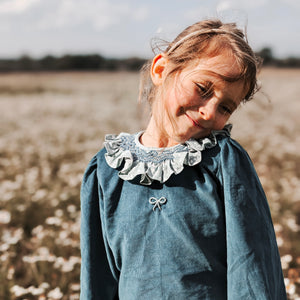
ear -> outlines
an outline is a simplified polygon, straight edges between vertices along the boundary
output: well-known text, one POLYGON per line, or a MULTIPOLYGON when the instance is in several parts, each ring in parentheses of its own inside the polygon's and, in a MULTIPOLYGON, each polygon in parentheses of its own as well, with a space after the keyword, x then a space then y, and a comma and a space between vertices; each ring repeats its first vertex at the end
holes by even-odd
POLYGON ((166 67, 168 63, 168 61, 166 57, 161 53, 157 55, 154 58, 152 62, 151 69, 151 77, 153 84, 157 86, 162 84, 165 78, 166 72, 166 67))

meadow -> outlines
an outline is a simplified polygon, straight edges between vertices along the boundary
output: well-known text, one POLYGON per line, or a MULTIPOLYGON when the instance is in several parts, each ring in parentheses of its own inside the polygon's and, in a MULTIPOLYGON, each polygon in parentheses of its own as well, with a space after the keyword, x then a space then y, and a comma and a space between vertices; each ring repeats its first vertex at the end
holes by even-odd
MULTIPOLYGON (((148 114, 147 104, 137 104, 138 86, 138 72, 113 72, 54 73, 16 73, 0 74, 0 278, 0 299, 8 300, 15 299, 79 299, 80 250, 79 241, 80 215, 80 203, 79 194, 82 175, 90 159, 101 147, 105 133, 134 132, 144 128, 148 114)), ((271 210, 281 257, 287 291, 290 299, 300 299, 300 156, 299 152, 300 140, 299 96, 300 92, 300 69, 268 69, 264 68, 260 76, 262 88, 253 101, 241 106, 237 114, 232 117, 233 129, 232 136, 244 146, 251 156, 268 198, 271 210)))

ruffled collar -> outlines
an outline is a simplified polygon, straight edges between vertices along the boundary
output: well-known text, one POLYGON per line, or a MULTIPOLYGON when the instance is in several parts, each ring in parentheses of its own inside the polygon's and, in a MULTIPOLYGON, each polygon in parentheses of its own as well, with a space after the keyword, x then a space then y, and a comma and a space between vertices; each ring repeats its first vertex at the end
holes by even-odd
POLYGON ((105 159, 109 166, 115 169, 121 167, 118 174, 121 179, 126 180, 132 180, 140 175, 140 183, 144 185, 149 185, 155 180, 163 183, 167 181, 172 174, 178 174, 183 170, 184 165, 193 166, 199 163, 202 159, 202 150, 211 148, 217 145, 217 135, 223 135, 230 136, 231 124, 225 126, 223 130, 217 131, 213 131, 208 137, 201 139, 191 139, 182 144, 179 144, 172 147, 162 148, 157 148, 145 147, 140 143, 139 139, 143 131, 136 134, 121 133, 118 135, 106 135, 104 145, 106 149, 105 159))

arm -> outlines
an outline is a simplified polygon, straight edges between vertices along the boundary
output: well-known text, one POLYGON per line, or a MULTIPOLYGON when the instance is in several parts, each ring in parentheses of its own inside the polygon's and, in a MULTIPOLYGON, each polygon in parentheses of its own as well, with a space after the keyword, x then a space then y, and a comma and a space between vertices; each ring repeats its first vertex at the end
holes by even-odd
POLYGON ((105 300, 118 299, 117 292, 118 282, 113 276, 109 266, 105 246, 105 235, 101 227, 99 204, 101 200, 101 192, 96 173, 97 171, 97 166, 96 157, 94 157, 90 163, 85 173, 82 184, 81 191, 81 256, 82 260, 81 265, 81 295, 80 299, 84 300, 95 299, 101 299, 105 300))
POLYGON ((224 195, 226 227, 227 249, 227 267, 228 289, 228 299, 239 299, 284 300, 286 297, 279 254, 269 208, 264 192, 251 161, 247 154, 240 145, 231 140, 223 146, 221 161, 221 169, 224 195))

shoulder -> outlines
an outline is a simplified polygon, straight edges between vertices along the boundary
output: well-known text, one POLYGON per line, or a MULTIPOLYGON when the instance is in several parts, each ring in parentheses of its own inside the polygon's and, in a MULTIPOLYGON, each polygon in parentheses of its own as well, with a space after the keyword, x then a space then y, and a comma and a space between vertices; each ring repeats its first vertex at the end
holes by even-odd
POLYGON ((216 143, 214 147, 204 149, 202 153, 202 159, 198 167, 208 169, 213 173, 219 178, 223 178, 223 176, 234 176, 238 173, 242 171, 246 172, 255 172, 253 164, 247 152, 240 144, 240 143, 233 139, 229 136, 224 135, 220 135, 216 137, 216 143))
POLYGON ((228 136, 217 136, 217 143, 215 147, 207 149, 203 152, 203 156, 202 167, 208 167, 221 177, 226 176, 234 177, 241 173, 250 175, 250 177, 252 173, 256 178, 257 176, 252 160, 246 150, 242 147, 240 143, 228 136))
POLYGON ((220 137, 219 142, 218 140, 219 149, 221 157, 225 158, 228 156, 237 156, 243 158, 247 160, 251 160, 250 159, 249 155, 245 149, 239 142, 234 139, 230 137, 226 137, 222 136, 224 137, 220 137))
POLYGON ((113 171, 107 164, 105 158, 106 150, 105 148, 101 148, 92 158, 88 164, 85 170, 82 182, 84 184, 93 177, 95 177, 94 179, 98 181, 105 175, 106 176, 110 176, 113 171))
POLYGON ((218 174, 222 183, 230 188, 240 186, 248 187, 249 191, 251 186, 257 192, 259 189, 263 195, 262 187, 253 163, 250 157, 245 149, 235 140, 231 138, 220 139, 219 146, 218 174))
POLYGON ((240 143, 229 136, 224 135, 220 135, 216 137, 216 142, 215 146, 210 148, 210 147, 206 148, 204 153, 203 158, 206 156, 215 158, 215 160, 220 161, 224 161, 240 159, 245 160, 249 162, 251 162, 251 160, 246 150, 242 147, 240 143))
POLYGON ((229 161, 231 165, 243 163, 248 165, 252 165, 253 164, 251 159, 249 155, 246 150, 242 147, 240 143, 230 137, 227 137, 220 139, 219 143, 220 161, 224 163, 229 163, 229 161))
POLYGON ((203 149, 207 154, 205 155, 216 157, 217 160, 224 158, 228 155, 239 156, 243 157, 248 160, 249 156, 247 152, 241 145, 241 144, 232 138, 230 132, 233 125, 229 124, 224 127, 224 130, 213 131, 209 137, 197 141, 204 146, 203 149))
POLYGON ((85 171, 85 172, 84 176, 86 177, 87 176, 95 170, 96 170, 99 164, 103 159, 105 152, 106 152, 104 148, 102 148, 93 156, 89 162, 85 171))
POLYGON ((124 164, 128 163, 128 159, 132 160, 132 158, 136 154, 131 150, 134 149, 134 143, 136 134, 123 133, 117 134, 107 134, 104 141, 103 146, 93 157, 87 167, 85 173, 83 180, 85 180, 94 172, 100 184, 102 179, 106 182, 114 176, 119 174, 120 169, 124 168, 124 164))

